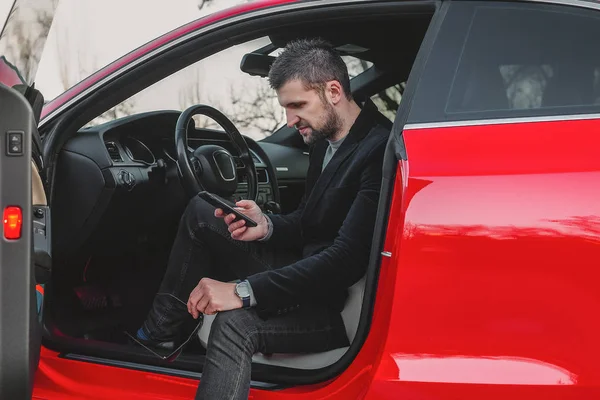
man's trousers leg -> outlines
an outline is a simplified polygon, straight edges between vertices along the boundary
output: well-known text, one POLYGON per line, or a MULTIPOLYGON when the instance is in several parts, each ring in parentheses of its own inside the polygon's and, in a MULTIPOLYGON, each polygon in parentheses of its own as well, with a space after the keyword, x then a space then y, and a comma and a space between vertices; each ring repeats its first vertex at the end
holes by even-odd
POLYGON ((349 345, 343 322, 339 312, 332 312, 323 307, 303 307, 287 314, 266 319, 260 318, 254 309, 240 309, 218 313, 212 325, 200 385, 195 398, 209 400, 216 399, 247 399, 250 387, 252 355, 258 352, 265 353, 305 353, 322 352, 349 345))
POLYGON ((182 325, 190 316, 185 305, 191 292, 201 279, 205 277, 225 281, 241 279, 253 274, 290 263, 300 258, 300 251, 297 255, 291 251, 274 251, 268 244, 259 242, 243 242, 232 239, 223 220, 214 216, 214 208, 197 196, 191 199, 181 220, 165 274, 158 293, 155 297, 152 307, 142 327, 146 336, 157 341, 168 341, 176 339, 182 325))

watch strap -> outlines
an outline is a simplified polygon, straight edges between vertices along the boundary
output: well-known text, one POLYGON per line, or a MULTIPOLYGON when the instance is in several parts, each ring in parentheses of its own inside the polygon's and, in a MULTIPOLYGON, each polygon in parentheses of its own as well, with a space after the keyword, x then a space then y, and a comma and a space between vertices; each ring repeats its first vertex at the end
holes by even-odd
POLYGON ((236 280, 236 288, 235 292, 242 301, 242 304, 243 308, 250 308, 251 304, 251 296, 248 294, 247 296, 243 297, 238 294, 237 289, 237 285, 245 281, 240 280, 236 280))
POLYGON ((248 296, 241 298, 243 304, 243 308, 249 308, 250 306, 250 297, 248 294, 248 296))

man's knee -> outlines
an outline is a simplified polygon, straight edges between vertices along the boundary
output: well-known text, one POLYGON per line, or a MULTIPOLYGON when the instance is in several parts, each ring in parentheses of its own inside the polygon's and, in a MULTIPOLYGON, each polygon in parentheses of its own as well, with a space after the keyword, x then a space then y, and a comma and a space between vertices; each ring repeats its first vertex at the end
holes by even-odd
POLYGON ((194 230, 199 227, 203 223, 213 223, 217 220, 214 214, 214 207, 202 199, 197 196, 193 196, 190 200, 182 217, 182 221, 189 229, 194 230))
POLYGON ((244 346, 251 354, 255 354, 258 344, 258 332, 255 319, 250 315, 251 311, 246 309, 237 309, 218 313, 211 327, 210 340, 227 341, 234 343, 238 346, 244 346))

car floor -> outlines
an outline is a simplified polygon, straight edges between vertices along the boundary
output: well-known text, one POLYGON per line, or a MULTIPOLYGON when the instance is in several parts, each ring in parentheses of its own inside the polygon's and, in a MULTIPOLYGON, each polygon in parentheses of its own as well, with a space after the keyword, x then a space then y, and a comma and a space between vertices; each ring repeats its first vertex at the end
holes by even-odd
MULTIPOLYGON (((68 286, 57 284, 53 285, 51 307, 47 312, 51 313, 53 322, 63 336, 120 344, 138 345, 130 341, 127 333, 134 335, 145 319, 164 274, 168 258, 168 251, 148 248, 144 251, 115 255, 98 255, 93 258, 93 262, 88 262, 84 270, 83 282, 73 286, 68 286)), ((190 340, 183 352, 199 353, 205 354, 199 340, 190 340)), ((195 320, 190 317, 183 329, 184 335, 195 327, 195 320)))

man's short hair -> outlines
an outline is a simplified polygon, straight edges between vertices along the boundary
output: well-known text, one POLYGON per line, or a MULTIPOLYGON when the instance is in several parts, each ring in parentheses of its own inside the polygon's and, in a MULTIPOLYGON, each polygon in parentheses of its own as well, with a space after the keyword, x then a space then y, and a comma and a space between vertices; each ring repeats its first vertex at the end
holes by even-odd
POLYGON ((312 39, 300 39, 289 42, 282 53, 278 56, 271 66, 269 74, 269 81, 272 88, 278 90, 287 83, 297 79, 304 83, 305 89, 315 89, 322 97, 327 82, 335 80, 339 82, 348 100, 352 99, 349 75, 346 65, 339 54, 335 51, 330 43, 319 38, 312 39))

